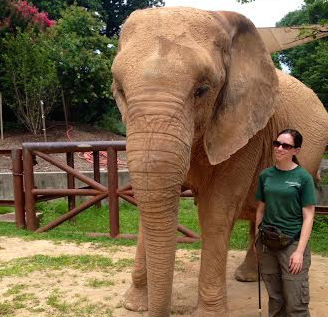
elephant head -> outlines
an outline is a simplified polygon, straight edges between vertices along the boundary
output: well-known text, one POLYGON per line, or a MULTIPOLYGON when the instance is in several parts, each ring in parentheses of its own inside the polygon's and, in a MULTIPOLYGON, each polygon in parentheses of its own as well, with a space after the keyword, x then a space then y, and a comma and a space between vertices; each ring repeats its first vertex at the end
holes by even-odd
POLYGON ((188 8, 161 8, 136 11, 127 20, 122 29, 119 42, 119 50, 112 67, 113 77, 113 93, 127 128, 127 150, 128 166, 136 199, 139 207, 146 251, 150 316, 169 316, 170 303, 174 263, 178 204, 181 188, 190 167, 191 153, 195 147, 201 144, 208 158, 207 164, 215 165, 227 160, 231 155, 247 144, 248 140, 265 127, 274 110, 277 81, 275 70, 269 54, 253 24, 243 16, 230 12, 210 12, 188 8))

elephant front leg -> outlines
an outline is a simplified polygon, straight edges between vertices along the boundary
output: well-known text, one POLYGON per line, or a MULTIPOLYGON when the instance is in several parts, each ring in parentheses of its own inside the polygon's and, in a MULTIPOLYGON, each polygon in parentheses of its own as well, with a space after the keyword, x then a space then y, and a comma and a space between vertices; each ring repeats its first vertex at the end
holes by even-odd
POLYGON ((249 243, 249 244, 246 256, 244 260, 241 264, 236 270, 234 276, 236 280, 243 282, 253 282, 258 280, 257 265, 256 257, 254 248, 255 238, 255 223, 254 221, 250 221, 249 243))
POLYGON ((140 312, 148 310, 148 295, 147 278, 146 255, 144 245, 142 230, 141 225, 140 226, 135 261, 134 269, 132 273, 132 283, 130 287, 126 292, 124 296, 124 300, 123 304, 125 308, 132 311, 136 311, 140 312))
POLYGON ((230 233, 233 221, 233 213, 229 214, 228 212, 225 213, 221 210, 206 210, 206 212, 202 212, 200 205, 200 220, 202 231, 202 247, 201 264, 199 280, 199 295, 197 308, 194 317, 212 317, 217 316, 224 317, 228 317, 226 280, 226 264, 230 233))

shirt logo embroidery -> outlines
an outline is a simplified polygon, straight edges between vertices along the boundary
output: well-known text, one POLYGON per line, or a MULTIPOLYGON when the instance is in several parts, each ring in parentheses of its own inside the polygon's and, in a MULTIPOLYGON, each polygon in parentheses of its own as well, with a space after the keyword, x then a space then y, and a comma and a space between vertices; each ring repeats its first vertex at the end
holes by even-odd
POLYGON ((288 186, 289 187, 302 187, 300 186, 302 185, 297 182, 289 181, 285 181, 285 182, 288 186))

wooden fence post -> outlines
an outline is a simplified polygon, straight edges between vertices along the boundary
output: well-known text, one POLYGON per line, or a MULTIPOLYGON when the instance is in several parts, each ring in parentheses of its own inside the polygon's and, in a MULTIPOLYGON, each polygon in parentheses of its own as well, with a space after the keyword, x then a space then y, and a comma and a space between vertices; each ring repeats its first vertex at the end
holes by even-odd
POLYGON ((1 139, 2 141, 4 137, 3 136, 3 119, 2 112, 3 114, 2 109, 2 94, 0 91, 0 125, 1 135, 1 139))

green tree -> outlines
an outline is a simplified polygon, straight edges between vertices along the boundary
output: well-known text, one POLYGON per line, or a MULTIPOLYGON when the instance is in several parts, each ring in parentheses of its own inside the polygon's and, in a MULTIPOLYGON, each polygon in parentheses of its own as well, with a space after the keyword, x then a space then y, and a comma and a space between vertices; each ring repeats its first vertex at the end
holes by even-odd
POLYGON ((12 2, 9 0, 0 0, 0 32, 6 27, 8 22, 7 18, 8 18, 12 9, 12 2))
POLYGON ((49 27, 53 26, 55 23, 55 21, 48 18, 48 14, 44 12, 39 11, 38 8, 30 4, 26 1, 0 0, 0 35, 8 33, 15 33, 17 27, 22 31, 33 28, 37 31, 42 31, 49 27))
MULTIPOLYGON (((0 91, 2 91, 4 98, 3 108, 5 121, 17 121, 17 117, 12 109, 17 110, 16 107, 9 107, 9 105, 13 105, 17 103, 17 92, 14 90, 12 85, 4 87, 6 82, 5 78, 9 79, 7 69, 4 64, 4 55, 8 53, 7 50, 8 46, 5 46, 5 42, 3 39, 14 41, 17 33, 19 33, 21 38, 23 32, 28 31, 31 35, 31 41, 38 37, 38 35, 49 27, 54 25, 55 21, 49 19, 47 13, 39 11, 36 7, 25 1, 5 0, 0 0, 0 91)), ((16 57, 15 52, 11 52, 13 60, 16 57)), ((25 76, 29 76, 26 72, 25 76)), ((21 41, 23 39, 17 39, 21 41)))
POLYGON ((303 72, 302 76, 305 80, 306 84, 310 86, 314 90, 315 90, 318 96, 328 110, 328 41, 321 41, 315 48, 314 58, 316 62, 312 64, 303 72))
POLYGON ((66 9, 72 5, 74 5, 86 8, 92 11, 102 11, 102 7, 101 0, 30 0, 30 2, 37 6, 40 10, 48 13, 51 18, 57 20, 61 18, 63 13, 66 9))
POLYGON ((56 0, 32 0, 30 1, 43 11, 48 12, 50 17, 54 19, 59 19, 66 8, 74 4, 88 9, 91 11, 97 12, 105 23, 104 33, 110 38, 119 33, 120 27, 124 21, 133 11, 150 7, 164 6, 164 0, 56 0))
MULTIPOLYGON (((327 62, 325 59, 327 56, 327 39, 324 38, 313 42, 281 52, 279 59, 288 66, 292 75, 297 78, 315 91, 327 109, 328 107, 327 62)), ((295 25, 322 24, 326 24, 328 17, 328 1, 322 0, 305 0, 305 5, 299 10, 288 13, 282 20, 277 23, 277 26, 291 26, 295 25)))
POLYGON ((271 57, 273 62, 276 68, 280 69, 280 70, 282 69, 281 64, 279 58, 279 53, 277 52, 273 53, 272 52, 271 57))
POLYGON ((160 7, 165 5, 164 0, 102 0, 102 6, 105 13, 106 29, 106 35, 109 37, 119 34, 120 28, 126 18, 134 11, 138 9, 142 9, 152 7, 160 7))
POLYGON ((54 102, 58 83, 56 69, 54 64, 49 57, 49 52, 45 35, 36 34, 35 31, 22 32, 18 30, 17 34, 8 34, 3 41, 4 52, 2 56, 5 71, 2 77, 2 79, 6 94, 13 93, 13 99, 6 99, 10 106, 16 114, 19 121, 25 125, 32 133, 37 134, 41 127, 41 101, 44 105, 45 115, 49 112, 54 102))
MULTIPOLYGON (((112 81, 111 70, 110 70, 113 59, 116 52, 117 40, 110 40, 106 36, 98 34, 104 23, 92 13, 80 7, 75 6, 71 6, 64 12, 63 16, 52 30, 51 34, 52 40, 52 59, 54 60, 61 85, 64 103, 68 111, 69 119, 75 121, 91 123, 101 120, 101 117, 108 109, 116 106, 112 98, 110 86, 112 81)), ((62 105, 57 104, 57 112, 62 112, 62 105)))

